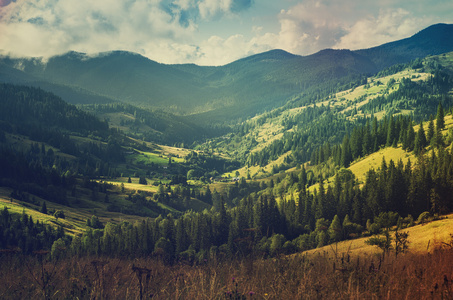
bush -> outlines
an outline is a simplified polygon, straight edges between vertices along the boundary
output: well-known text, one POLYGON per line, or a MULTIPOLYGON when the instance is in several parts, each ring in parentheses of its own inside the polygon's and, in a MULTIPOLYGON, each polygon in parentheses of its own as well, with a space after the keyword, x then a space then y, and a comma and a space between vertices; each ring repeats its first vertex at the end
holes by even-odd
POLYGON ((423 224, 428 221, 430 217, 430 213, 428 211, 424 211, 426 212, 421 213, 418 218, 417 221, 418 223, 423 224))
POLYGON ((57 212, 56 210, 54 214, 53 214, 56 219, 60 218, 65 219, 65 215, 63 211, 61 210, 57 210, 57 212))
POLYGON ((51 250, 51 256, 52 260, 56 260, 64 257, 65 252, 66 248, 66 245, 62 238, 57 239, 52 245, 51 250))

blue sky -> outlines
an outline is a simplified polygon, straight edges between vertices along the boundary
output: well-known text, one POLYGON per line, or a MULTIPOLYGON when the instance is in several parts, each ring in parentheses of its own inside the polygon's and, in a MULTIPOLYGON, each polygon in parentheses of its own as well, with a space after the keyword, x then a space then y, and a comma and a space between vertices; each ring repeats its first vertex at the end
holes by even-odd
POLYGON ((396 0, 203 0, 11 0, 0 0, 0 53, 19 57, 29 56, 46 58, 73 50, 94 55, 99 52, 122 50, 137 52, 153 60, 164 63, 193 63, 201 65, 222 65, 246 56, 274 49, 282 49, 295 54, 308 55, 325 48, 348 49, 362 49, 410 36, 430 25, 437 23, 453 23, 453 0, 424 0, 418 1, 396 0))

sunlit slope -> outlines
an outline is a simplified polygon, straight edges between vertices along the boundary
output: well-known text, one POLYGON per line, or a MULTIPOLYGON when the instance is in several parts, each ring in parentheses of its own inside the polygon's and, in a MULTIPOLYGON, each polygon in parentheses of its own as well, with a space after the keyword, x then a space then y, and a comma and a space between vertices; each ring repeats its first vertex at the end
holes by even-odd
MULTIPOLYGON (((402 232, 406 232, 410 235, 408 237, 409 245, 409 252, 413 252, 424 253, 431 252, 435 249, 444 245, 452 243, 453 221, 453 215, 442 216, 442 219, 399 230, 402 232)), ((342 254, 367 255, 382 254, 382 250, 375 246, 366 245, 365 241, 370 237, 357 238, 357 239, 342 241, 337 244, 333 244, 310 250, 303 252, 304 255, 311 256, 317 254, 322 254, 326 253, 333 256, 336 251, 340 258, 342 254)), ((392 231, 390 236, 394 237, 394 232, 392 231)))

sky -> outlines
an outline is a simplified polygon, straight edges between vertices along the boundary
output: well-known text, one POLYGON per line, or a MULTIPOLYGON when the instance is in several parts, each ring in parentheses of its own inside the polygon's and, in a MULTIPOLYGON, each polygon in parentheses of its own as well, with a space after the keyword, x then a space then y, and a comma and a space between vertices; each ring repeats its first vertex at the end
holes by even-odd
POLYGON ((433 24, 440 23, 453 23, 453 0, 231 0, 0 0, 0 54, 16 57, 40 57, 47 58, 74 50, 92 55, 115 50, 122 50, 135 52, 161 63, 171 64, 190 63, 215 66, 223 65, 244 57, 274 49, 281 49, 297 55, 308 55, 326 48, 353 50, 367 48, 408 37, 433 24))

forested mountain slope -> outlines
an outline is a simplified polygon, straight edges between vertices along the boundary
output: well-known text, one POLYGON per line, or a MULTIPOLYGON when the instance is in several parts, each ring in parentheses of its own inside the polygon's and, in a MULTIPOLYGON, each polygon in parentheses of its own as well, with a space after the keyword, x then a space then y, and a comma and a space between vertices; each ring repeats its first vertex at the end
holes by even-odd
POLYGON ((0 78, 5 81, 25 83, 49 89, 62 97, 64 92, 71 103, 87 103, 87 97, 93 101, 105 102, 106 98, 146 107, 160 108, 181 114, 190 114, 199 122, 221 122, 242 117, 247 117, 283 105, 293 96, 304 92, 313 92, 317 89, 325 89, 332 92, 353 79, 358 80, 363 75, 375 73, 390 65, 407 62, 416 58, 422 58, 429 54, 438 54, 453 50, 451 43, 453 31, 451 25, 440 24, 428 28, 410 38, 369 49, 356 51, 340 50, 324 50, 308 56, 293 55, 280 50, 275 50, 245 58, 224 66, 214 67, 204 67, 192 65, 163 65, 133 53, 117 51, 91 56, 73 52, 51 58, 46 62, 42 62, 38 59, 14 59, 3 57, 1 63, 0 78))

